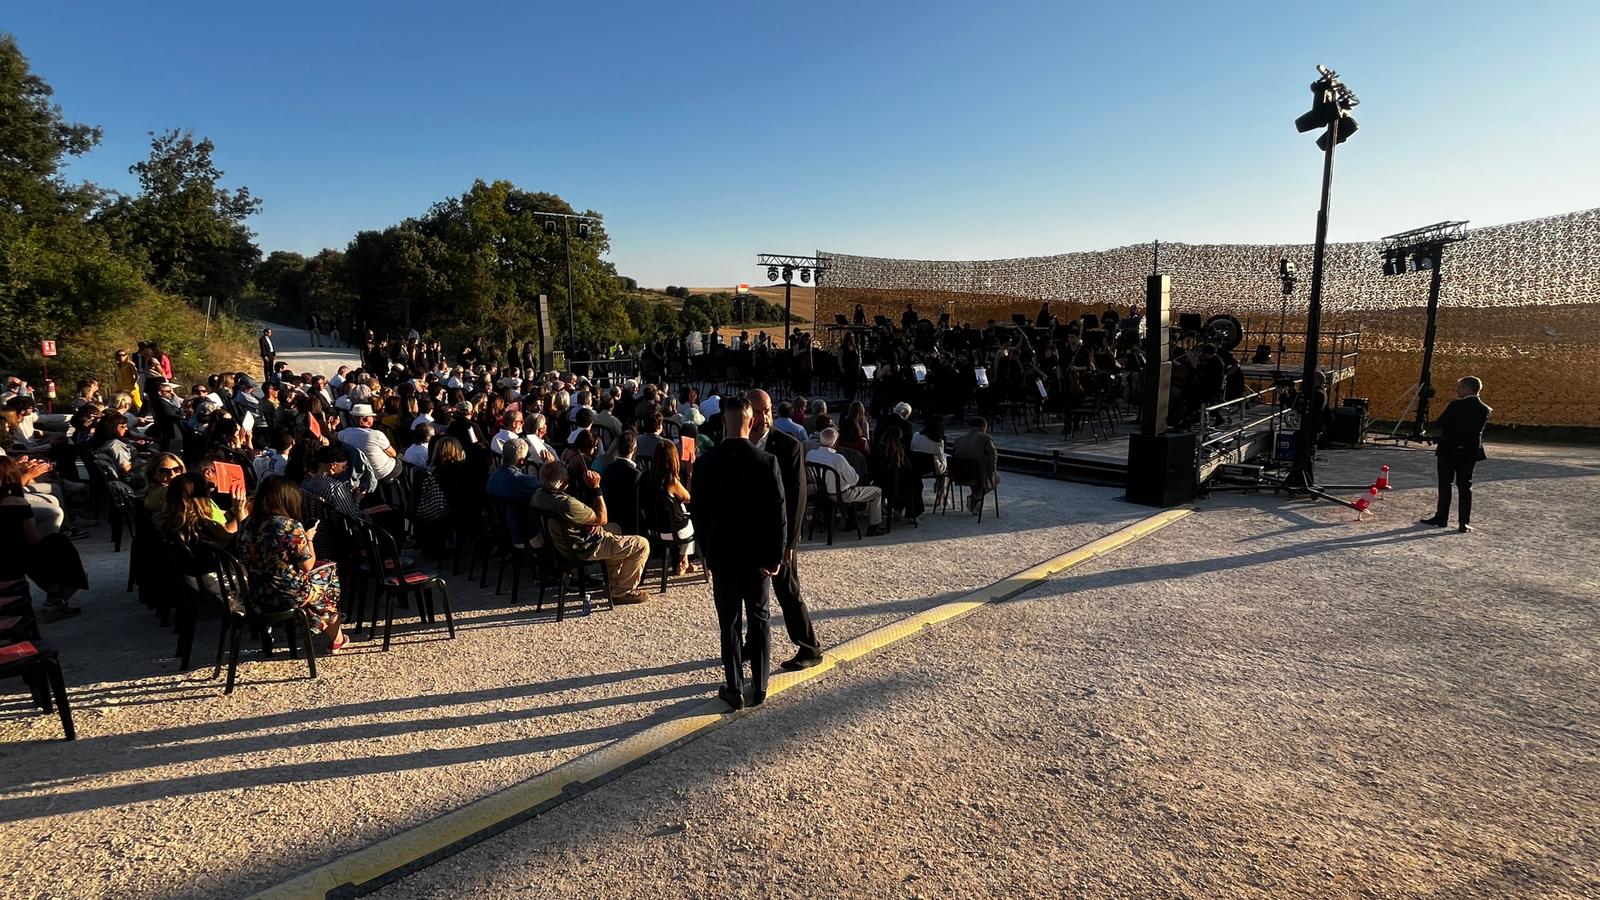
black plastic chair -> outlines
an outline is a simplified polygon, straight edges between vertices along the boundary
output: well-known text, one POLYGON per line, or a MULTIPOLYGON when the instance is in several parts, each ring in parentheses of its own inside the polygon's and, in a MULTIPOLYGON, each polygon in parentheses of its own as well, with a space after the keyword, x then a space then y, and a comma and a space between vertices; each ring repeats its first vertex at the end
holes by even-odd
MULTIPOLYGON (((513 540, 508 517, 511 510, 506 500, 496 497, 487 497, 488 520, 494 536, 494 554, 499 560, 495 591, 496 597, 502 593, 506 566, 510 564, 512 572, 511 601, 513 605, 519 602, 521 573, 525 564, 539 584, 539 598, 535 610, 542 609, 545 588, 541 575, 539 553, 523 544, 519 545, 513 540)), ((488 559, 485 563, 484 578, 487 578, 488 559)))
POLYGON ((832 546, 834 535, 834 521, 837 514, 842 512, 853 518, 859 541, 865 538, 860 524, 863 516, 857 513, 853 505, 842 497, 842 480, 838 472, 830 466, 808 460, 806 464, 808 483, 816 489, 811 497, 813 510, 811 524, 807 539, 814 537, 818 519, 825 518, 827 530, 827 545, 832 546))
POLYGON ((933 511, 942 514, 948 508, 950 492, 948 478, 937 473, 935 456, 931 453, 912 451, 909 455, 910 461, 919 478, 925 480, 931 479, 934 500, 933 511))
POLYGON ((41 634, 28 583, 24 578, 0 583, 0 640, 40 640, 41 634))
POLYGON ((57 651, 48 644, 35 640, 29 640, 0 645, 0 678, 19 677, 30 687, 34 704, 45 713, 59 712, 66 740, 75 740, 76 734, 57 651))
POLYGON ((317 678, 316 655, 312 640, 309 611, 301 607, 270 613, 253 613, 249 598, 250 587, 248 575, 238 559, 220 551, 216 551, 214 561, 218 576, 220 598, 225 610, 219 637, 215 667, 211 677, 215 678, 220 674, 224 653, 229 657, 225 694, 233 693, 240 654, 241 635, 247 630, 259 630, 262 636, 263 654, 271 656, 270 628, 282 623, 290 633, 291 656, 298 655, 297 647, 303 645, 311 679, 317 678))
MULTIPOLYGON (((960 457, 950 456, 948 460, 948 473, 950 485, 955 488, 969 489, 976 484, 978 477, 978 464, 976 460, 960 457)), ((994 514, 997 519, 1000 514, 998 491, 998 485, 990 493, 994 499, 994 514)), ((978 523, 981 524, 983 512, 981 505, 977 508, 978 523)))
POLYGON ((588 615, 592 607, 583 585, 591 566, 599 567, 600 581, 606 601, 607 608, 612 608, 613 604, 604 562, 600 560, 584 560, 562 553, 553 537, 555 526, 550 517, 540 515, 541 532, 544 536, 544 558, 557 580, 556 619, 559 623, 564 617, 569 587, 576 583, 584 613, 588 615))
MULTIPOLYGON (((446 580, 442 576, 413 569, 404 560, 393 536, 377 526, 367 525, 363 530, 371 553, 369 559, 378 575, 375 581, 378 598, 382 599, 385 618, 382 649, 387 652, 390 647, 394 610, 397 600, 404 601, 416 596, 419 620, 428 625, 435 620, 434 601, 436 591, 444 614, 448 635, 452 639, 456 636, 446 580)), ((377 619, 376 606, 368 632, 370 637, 377 619)))

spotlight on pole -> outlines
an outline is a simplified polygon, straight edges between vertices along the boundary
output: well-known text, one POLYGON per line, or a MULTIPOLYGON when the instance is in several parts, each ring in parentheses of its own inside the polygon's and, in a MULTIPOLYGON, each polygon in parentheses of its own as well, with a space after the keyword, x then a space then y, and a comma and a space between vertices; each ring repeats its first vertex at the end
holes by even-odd
POLYGON ((794 274, 794 269, 790 266, 784 266, 782 269, 782 280, 786 283, 792 283, 794 274))
POLYGON ((577 227, 577 234, 580 239, 588 239, 591 231, 589 223, 580 221, 577 227))
POLYGON ((802 268, 800 271, 800 279, 802 283, 810 283, 811 279, 811 269, 807 268, 802 268))
POLYGON ((767 276, 770 281, 775 282, 779 280, 779 269, 775 266, 769 266, 767 270, 767 276))

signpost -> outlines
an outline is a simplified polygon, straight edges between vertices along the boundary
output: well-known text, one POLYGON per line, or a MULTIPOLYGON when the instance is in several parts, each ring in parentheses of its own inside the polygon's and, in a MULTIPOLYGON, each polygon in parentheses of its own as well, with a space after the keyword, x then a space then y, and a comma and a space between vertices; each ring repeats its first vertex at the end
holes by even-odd
POLYGON ((43 377, 45 386, 46 402, 46 413, 53 413, 54 388, 48 373, 48 359, 57 355, 56 340, 41 340, 41 354, 44 358, 43 367, 43 377))

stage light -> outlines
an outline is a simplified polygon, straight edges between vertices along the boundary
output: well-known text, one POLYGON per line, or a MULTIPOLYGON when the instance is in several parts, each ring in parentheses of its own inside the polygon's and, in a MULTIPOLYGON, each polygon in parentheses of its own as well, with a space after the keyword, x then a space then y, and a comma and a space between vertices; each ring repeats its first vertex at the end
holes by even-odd
MULTIPOLYGON (((1358 130, 1358 122, 1346 111, 1341 119, 1338 131, 1338 143, 1343 143, 1358 130)), ((1328 148, 1327 144, 1328 136, 1326 133, 1317 139, 1317 146, 1325 152, 1328 148)))
POLYGON ((767 270, 767 276, 770 281, 776 282, 779 278, 779 269, 775 266, 770 266, 767 270))
POLYGON ((782 279, 787 283, 792 283, 794 275, 794 269, 790 266, 784 266, 782 269, 782 279))
POLYGON ((801 268, 800 273, 800 280, 804 283, 809 283, 811 279, 811 270, 808 268, 801 268))
POLYGON ((1435 247, 1419 249, 1412 257, 1413 263, 1416 271, 1429 271, 1437 267, 1439 256, 1439 248, 1435 247))
POLYGON ((1295 263, 1287 258, 1280 258, 1280 277, 1293 278, 1296 273, 1296 267, 1295 263))
POLYGON ((556 232, 556 222, 552 219, 546 219, 543 224, 545 232, 547 236, 554 236, 556 232))
POLYGON ((589 223, 580 221, 577 227, 577 233, 580 239, 588 239, 590 235, 590 227, 589 223))

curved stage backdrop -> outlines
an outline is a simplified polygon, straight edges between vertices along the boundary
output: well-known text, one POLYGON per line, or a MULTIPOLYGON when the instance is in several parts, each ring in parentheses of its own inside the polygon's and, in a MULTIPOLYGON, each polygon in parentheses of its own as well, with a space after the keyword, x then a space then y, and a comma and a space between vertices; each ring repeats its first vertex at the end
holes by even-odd
MULTIPOLYGON (((932 261, 874 258, 824 251, 830 268, 815 294, 818 326, 862 303, 868 315, 883 314, 895 321, 909 301, 927 318, 949 311, 953 322, 1006 321, 1013 312, 1033 316, 1042 300, 1054 300, 1060 317, 1142 305, 1145 278, 1155 266, 1173 279, 1174 312, 1231 313, 1245 323, 1251 346, 1267 334, 1275 346, 1282 315, 1290 349, 1301 346, 1312 256, 1311 245, 1209 245, 1161 243, 1043 257, 981 261, 932 261), (1277 262, 1285 257, 1297 263, 1300 283, 1284 309, 1277 262)), ((1497 424, 1600 426, 1600 273, 1600 208, 1563 215, 1471 230, 1466 241, 1446 247, 1433 378, 1441 396, 1449 398, 1454 379, 1470 373, 1484 377, 1497 424)), ((1384 277, 1378 242, 1329 244, 1324 289, 1324 330, 1361 330, 1357 394, 1369 397, 1375 418, 1397 418, 1418 380, 1429 278, 1426 272, 1384 277)))

